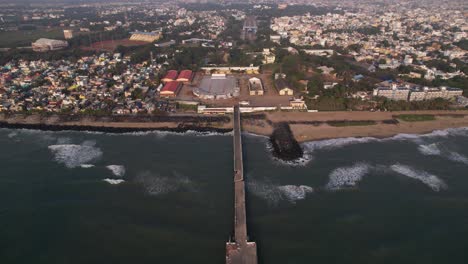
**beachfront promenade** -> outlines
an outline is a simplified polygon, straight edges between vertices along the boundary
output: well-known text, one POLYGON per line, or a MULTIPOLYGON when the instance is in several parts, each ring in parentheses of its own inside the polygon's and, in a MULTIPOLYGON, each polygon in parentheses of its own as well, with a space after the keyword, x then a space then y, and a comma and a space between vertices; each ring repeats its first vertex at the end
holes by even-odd
POLYGON ((243 170, 242 145, 241 133, 240 112, 239 108, 237 105, 234 109, 234 116, 233 120, 234 134, 233 138, 234 150, 234 231, 234 240, 226 243, 226 264, 257 264, 257 251, 255 242, 248 242, 246 214, 245 186, 243 170))

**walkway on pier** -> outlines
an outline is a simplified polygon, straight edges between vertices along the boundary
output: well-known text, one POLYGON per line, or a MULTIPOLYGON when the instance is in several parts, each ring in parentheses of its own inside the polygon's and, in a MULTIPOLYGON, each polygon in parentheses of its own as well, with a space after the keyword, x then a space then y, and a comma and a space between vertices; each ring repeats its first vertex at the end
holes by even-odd
POLYGON ((239 108, 237 105, 234 109, 233 128, 234 126, 234 137, 233 141, 234 145, 234 205, 234 241, 226 243, 226 264, 257 264, 257 251, 255 242, 248 242, 246 214, 245 186, 243 170, 242 145, 241 133, 240 112, 239 108))

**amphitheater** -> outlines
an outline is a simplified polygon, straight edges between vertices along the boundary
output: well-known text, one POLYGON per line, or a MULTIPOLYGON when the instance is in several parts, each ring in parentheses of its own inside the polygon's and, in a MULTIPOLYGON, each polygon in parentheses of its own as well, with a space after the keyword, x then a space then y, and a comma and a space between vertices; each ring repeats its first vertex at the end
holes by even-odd
POLYGON ((198 88, 193 89, 194 96, 195 95, 202 99, 208 99, 212 100, 219 99, 227 99, 239 96, 240 90, 238 83, 235 77, 222 74, 213 74, 210 76, 204 76, 198 88))

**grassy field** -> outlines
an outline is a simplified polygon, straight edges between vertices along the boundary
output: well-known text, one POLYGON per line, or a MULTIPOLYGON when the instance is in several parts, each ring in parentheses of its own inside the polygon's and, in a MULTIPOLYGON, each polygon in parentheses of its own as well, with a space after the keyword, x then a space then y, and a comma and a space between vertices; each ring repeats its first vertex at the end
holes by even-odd
POLYGON ((404 114, 402 115, 398 115, 394 117, 403 121, 410 122, 431 121, 436 120, 435 115, 425 114, 404 114))
POLYGON ((0 48, 9 48, 30 46, 32 45, 30 44, 40 38, 64 39, 63 30, 61 29, 54 29, 49 31, 45 30, 25 30, 10 32, 0 32, 0 48))

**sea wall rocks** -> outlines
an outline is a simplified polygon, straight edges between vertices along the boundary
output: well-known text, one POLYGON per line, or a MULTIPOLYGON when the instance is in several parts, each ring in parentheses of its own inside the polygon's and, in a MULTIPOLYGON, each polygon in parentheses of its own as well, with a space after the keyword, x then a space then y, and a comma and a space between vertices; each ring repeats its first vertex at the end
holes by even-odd
POLYGON ((304 153, 301 147, 295 138, 292 132, 288 123, 286 122, 280 122, 273 125, 274 129, 272 134, 270 137, 270 141, 272 145, 273 151, 273 155, 278 158, 289 161, 298 159, 302 157, 304 153))

